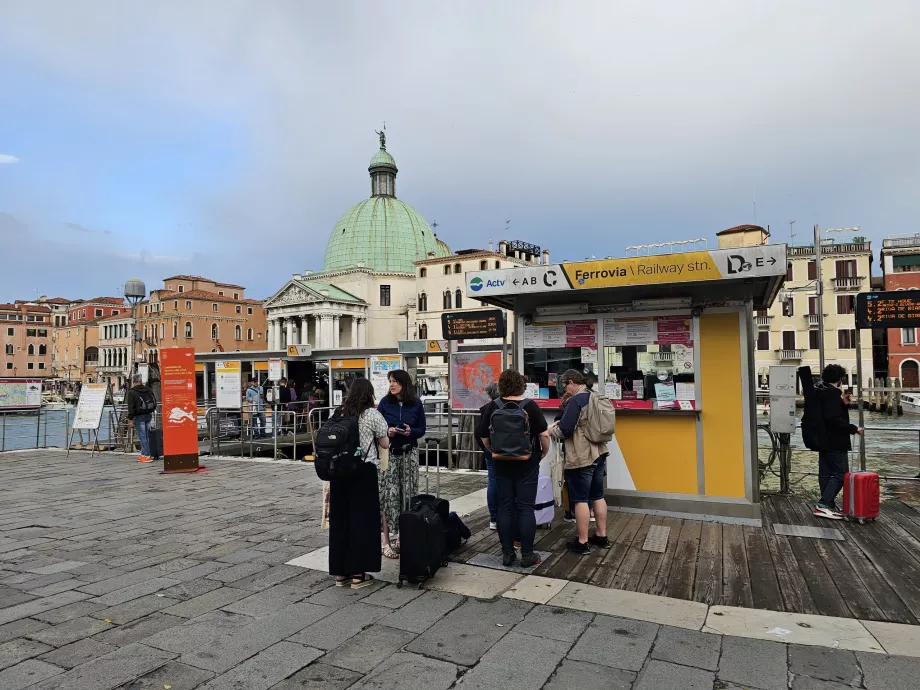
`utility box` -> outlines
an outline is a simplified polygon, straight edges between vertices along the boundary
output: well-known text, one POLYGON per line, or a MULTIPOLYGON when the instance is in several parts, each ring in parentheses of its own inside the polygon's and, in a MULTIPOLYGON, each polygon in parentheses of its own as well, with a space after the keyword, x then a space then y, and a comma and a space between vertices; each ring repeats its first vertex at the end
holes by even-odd
POLYGON ((772 432, 777 433, 794 434, 796 426, 795 422, 796 396, 796 366, 777 365, 769 367, 770 416, 770 428, 772 432))

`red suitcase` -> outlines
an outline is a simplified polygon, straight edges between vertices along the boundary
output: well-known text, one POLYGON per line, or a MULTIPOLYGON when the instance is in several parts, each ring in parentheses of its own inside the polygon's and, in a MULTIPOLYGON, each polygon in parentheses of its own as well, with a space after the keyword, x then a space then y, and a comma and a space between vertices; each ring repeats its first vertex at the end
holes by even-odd
POLYGON ((847 472, 844 478, 843 503, 843 512, 848 518, 856 520, 861 524, 867 520, 875 520, 879 514, 880 498, 880 490, 879 477, 877 473, 865 471, 847 472))

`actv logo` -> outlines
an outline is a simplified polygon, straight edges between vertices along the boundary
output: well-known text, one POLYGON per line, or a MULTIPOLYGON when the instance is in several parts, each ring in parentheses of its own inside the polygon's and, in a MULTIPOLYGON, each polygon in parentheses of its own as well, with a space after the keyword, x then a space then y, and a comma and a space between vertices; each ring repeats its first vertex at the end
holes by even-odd
POLYGON ((470 288, 474 291, 479 292, 483 287, 483 282, 481 278, 476 277, 470 280, 470 288))

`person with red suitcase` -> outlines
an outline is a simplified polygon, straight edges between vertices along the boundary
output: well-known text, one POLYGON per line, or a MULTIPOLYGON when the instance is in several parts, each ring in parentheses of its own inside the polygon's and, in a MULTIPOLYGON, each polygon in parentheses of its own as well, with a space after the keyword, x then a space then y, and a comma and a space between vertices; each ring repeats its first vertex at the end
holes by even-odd
MULTIPOLYGON (((848 454, 851 449, 850 437, 854 434, 863 434, 863 429, 850 423, 848 413, 849 395, 843 393, 841 383, 846 370, 838 364, 829 364, 823 370, 820 381, 809 391, 809 386, 802 386, 806 398, 805 411, 802 422, 802 433, 808 447, 819 452, 819 485, 821 497, 813 512, 815 516, 835 520, 844 519, 844 514, 836 507, 836 499, 844 485, 845 477, 849 471, 849 459, 848 454)), ((800 369, 800 379, 805 380, 800 369)))

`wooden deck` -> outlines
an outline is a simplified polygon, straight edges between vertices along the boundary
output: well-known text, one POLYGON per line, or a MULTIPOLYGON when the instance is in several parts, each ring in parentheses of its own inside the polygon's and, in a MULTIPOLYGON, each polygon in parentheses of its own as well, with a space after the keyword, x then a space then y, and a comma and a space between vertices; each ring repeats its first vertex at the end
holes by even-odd
MULTIPOLYGON (((603 586, 714 604, 914 624, 920 620, 920 511, 899 501, 884 501, 879 520, 865 525, 816 519, 800 497, 772 497, 764 499, 764 527, 757 528, 619 512, 608 513, 608 537, 615 544, 608 550, 595 549, 589 557, 568 553, 564 543, 574 536, 574 524, 563 523, 559 514, 552 530, 538 530, 536 549, 553 553, 534 574, 603 586), (775 535, 774 523, 838 528, 845 538, 841 541, 775 535), (651 525, 665 525, 671 528, 666 552, 658 553, 641 550, 651 525)), ((500 552, 497 533, 488 530, 488 515, 484 508, 467 519, 474 536, 452 558, 463 563, 480 552, 500 552)))

